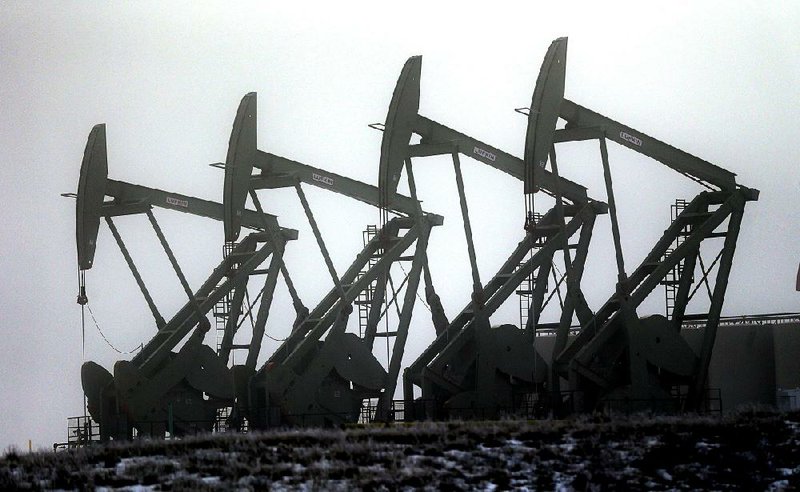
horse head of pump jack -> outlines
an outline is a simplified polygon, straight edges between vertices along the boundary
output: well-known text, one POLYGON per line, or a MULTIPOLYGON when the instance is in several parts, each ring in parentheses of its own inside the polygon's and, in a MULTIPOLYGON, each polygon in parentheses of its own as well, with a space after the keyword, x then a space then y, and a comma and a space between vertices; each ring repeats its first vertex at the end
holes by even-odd
POLYGON ((76 200, 76 238, 78 265, 81 270, 86 270, 91 268, 93 264, 101 214, 105 193, 108 168, 107 162, 106 133, 105 124, 98 124, 91 130, 85 150, 81 167, 76 200))
POLYGON ((242 220, 242 216, 250 187, 250 181, 257 149, 257 99, 255 91, 244 96, 238 108, 231 132, 225 166, 224 189, 223 193, 225 241, 236 241, 239 236, 242 220))

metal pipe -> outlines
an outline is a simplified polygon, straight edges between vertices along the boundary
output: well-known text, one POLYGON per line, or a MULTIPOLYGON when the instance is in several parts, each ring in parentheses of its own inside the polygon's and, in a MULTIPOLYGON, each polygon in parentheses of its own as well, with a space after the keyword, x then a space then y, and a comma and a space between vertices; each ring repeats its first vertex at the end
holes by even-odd
MULTIPOLYGON (((280 269, 283 277, 293 301, 293 305, 297 313, 304 311, 307 311, 299 296, 287 269, 284 262, 281 262, 280 269)), ((274 247, 276 243, 273 230, 270 228, 266 218, 269 216, 264 212, 259 200, 256 192, 251 188, 249 193, 258 213, 261 218, 266 231, 267 231, 274 247)))
POLYGON ((618 282, 620 287, 624 288, 627 278, 625 270, 620 234, 615 202, 612 179, 609 164, 607 146, 605 136, 599 138, 600 144, 600 149, 608 201, 609 213, 611 221, 612 233, 615 250, 618 273, 618 282))
POLYGON ((186 278, 178 264, 177 260, 168 244, 165 237, 152 212, 149 209, 146 214, 161 244, 167 255, 169 260, 181 283, 189 299, 194 300, 195 298, 194 293, 188 283, 186 278))
POLYGON ((330 275, 339 293, 342 300, 346 303, 345 298, 346 297, 344 289, 331 259, 320 232, 317 224, 301 186, 298 181, 295 185, 296 190, 307 217, 313 233, 323 256, 330 275))
POLYGON ((480 305, 484 301, 481 299, 483 288, 480 279, 476 258, 468 209, 465 194, 463 179, 461 171, 460 161, 457 147, 451 154, 453 160, 458 191, 466 240, 467 244, 473 281, 473 296, 474 300, 480 300, 480 305))

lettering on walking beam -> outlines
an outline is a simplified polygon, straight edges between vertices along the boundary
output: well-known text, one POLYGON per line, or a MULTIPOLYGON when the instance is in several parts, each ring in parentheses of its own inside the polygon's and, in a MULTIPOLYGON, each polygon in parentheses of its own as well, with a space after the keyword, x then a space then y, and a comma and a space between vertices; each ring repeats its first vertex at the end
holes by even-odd
POLYGON ((313 180, 329 186, 333 186, 334 182, 334 179, 330 177, 324 176, 316 173, 312 173, 312 178, 313 180))
POLYGON ((641 147, 642 145, 642 140, 638 138, 623 131, 620 132, 620 137, 624 140, 625 140, 634 145, 641 147))
POLYGON ((188 208, 189 203, 188 200, 185 200, 177 198, 167 196, 166 199, 166 203, 170 205, 177 206, 185 208, 188 208))
POLYGON ((474 149, 474 153, 489 160, 494 162, 496 159, 496 155, 490 152, 475 146, 474 149))

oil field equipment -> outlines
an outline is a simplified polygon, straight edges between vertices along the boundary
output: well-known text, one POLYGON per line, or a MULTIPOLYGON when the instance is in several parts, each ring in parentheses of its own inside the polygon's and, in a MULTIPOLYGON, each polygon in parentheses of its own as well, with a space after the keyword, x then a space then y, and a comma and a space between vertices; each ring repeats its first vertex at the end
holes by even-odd
MULTIPOLYGON (((416 199, 396 194, 389 205, 382 201, 383 189, 259 150, 256 145, 256 93, 251 93, 242 98, 227 155, 237 157, 226 162, 226 176, 237 176, 231 194, 238 200, 232 203, 233 214, 226 218, 226 234, 228 241, 236 238, 239 226, 235 222, 249 194, 260 211, 256 190, 295 187, 333 281, 334 287, 303 319, 299 319, 292 332, 258 371, 250 376, 249 392, 240 394, 240 410, 247 418, 251 427, 260 428, 285 424, 326 425, 358 421, 364 399, 378 398, 376 419, 388 419, 422 271, 427 271, 426 249, 431 228, 442 223, 443 217, 422 211, 416 199), (391 212, 395 216, 373 232, 372 236, 347 270, 340 277, 336 272, 303 191, 302 184, 315 186, 380 208, 383 216, 391 212), (401 285, 405 285, 404 298, 401 305, 389 271, 396 262, 410 262, 411 266, 401 285), (388 368, 383 368, 372 352, 377 337, 394 338, 388 368), (367 314, 358 334, 347 332, 347 324, 354 302, 367 307, 367 314), (391 305, 396 305, 399 314, 396 327, 380 332, 377 327, 391 305), (393 296, 387 301, 383 301, 388 291, 393 296)), ((426 291, 436 296, 426 272, 426 291)))
MULTIPOLYGON (((451 153, 458 174, 459 151, 523 179, 526 196, 526 225, 531 233, 484 290, 481 286, 471 245, 470 252, 474 289, 472 302, 448 325, 448 329, 405 371, 405 407, 412 405, 414 384, 421 387, 422 395, 414 409, 416 417, 497 416, 497 410, 519 411, 518 405, 530 403, 530 398, 514 399, 514 392, 535 390, 529 383, 545 383, 545 379, 532 377, 544 363, 533 347, 547 270, 557 249, 564 249, 567 291, 562 316, 556 331, 549 380, 551 397, 545 400, 557 415, 569 410, 586 411, 613 406, 617 410, 703 410, 707 372, 745 201, 757 200, 758 191, 736 185, 734 174, 564 99, 567 38, 554 40, 542 64, 529 110, 524 161, 515 158, 417 114, 419 91, 420 57, 408 60, 394 93, 406 96, 405 131, 400 137, 407 146, 411 132, 421 136, 421 144, 406 147, 408 157, 451 153), (626 275, 606 146, 606 138, 645 154, 696 181, 708 188, 680 210, 669 229, 631 276, 626 275), (578 195, 559 177, 554 143, 599 139, 618 271, 618 287, 608 302, 594 314, 584 302, 579 285, 595 214, 606 212, 604 204, 586 199, 585 189, 578 195), (510 325, 489 329, 488 317, 511 291, 500 286, 517 285, 528 274, 536 279, 527 326, 521 331, 510 325), (703 343, 696 354, 680 334, 688 301, 702 282, 709 288, 711 305, 708 313, 692 316, 705 319, 703 343), (658 315, 639 319, 635 309, 659 283, 673 289, 667 318, 658 315), (539 221, 530 215, 535 191, 547 190, 556 197, 555 207, 539 221), (701 241, 724 237, 724 243, 715 260, 706 268, 699 253, 701 241), (577 214, 582 205, 592 212, 577 244, 570 247, 568 238, 580 229, 570 224, 588 216, 577 214), (514 271, 515 261, 537 245, 541 259, 514 271), (573 314, 577 315, 580 328, 574 340, 569 339, 573 314), (716 264, 718 268, 713 294, 707 278, 716 264), (550 239, 536 233, 542 226, 553 228, 550 239), (559 117, 567 122, 565 129, 556 129, 559 117), (512 339, 526 332, 529 339, 512 339), (567 390, 562 390, 562 378, 568 382, 567 390), (546 174, 548 160, 553 174, 546 174), (696 280, 695 267, 702 271, 696 280)), ((469 227, 460 179, 459 188, 469 245, 469 227)))
POLYGON ((708 372, 745 204, 758 199, 759 191, 736 184, 735 174, 565 99, 567 38, 558 38, 548 48, 527 110, 526 140, 522 159, 419 114, 421 56, 407 60, 395 87, 384 125, 369 125, 383 130, 377 187, 260 150, 257 144, 257 95, 249 92, 241 101, 234 120, 225 163, 213 164, 225 170, 222 204, 108 178, 105 124, 91 130, 81 165, 76 204, 76 231, 80 305, 86 305, 85 272, 92 267, 101 218, 106 222, 154 318, 157 332, 131 360, 117 361, 112 373, 92 361, 83 363, 81 376, 88 409, 104 440, 211 430, 223 413, 228 428, 264 428, 287 425, 337 425, 366 420, 498 417, 507 412, 559 415, 603 409, 674 411, 705 410, 708 372), (608 140, 651 158, 705 187, 694 199, 675 202, 671 224, 634 271, 626 272, 607 148, 608 140), (452 157, 472 280, 471 298, 459 313, 448 321, 431 278, 427 248, 431 228, 443 224, 442 216, 422 211, 412 166, 427 155, 452 157), (483 283, 478 267, 460 157, 465 155, 523 182, 524 235, 492 278, 483 283), (258 191, 294 187, 333 285, 312 309, 307 308, 297 293, 283 258, 287 242, 297 238, 297 231, 284 228, 262 207, 258 191), (377 208, 381 224, 368 227, 363 248, 344 272, 337 273, 302 186, 314 186, 377 208), (225 254, 199 289, 192 290, 152 211, 155 206, 223 221, 225 254), (146 214, 189 300, 168 320, 161 315, 112 219, 133 214, 146 214), (617 285, 607 301, 595 312, 586 304, 581 285, 596 217, 609 215, 617 270, 617 285), (589 197, 585 187, 560 176, 555 147, 571 142, 598 140, 608 204, 589 197), (422 281, 436 338, 403 373, 403 402, 393 402, 414 307, 422 281), (277 282, 282 275, 291 296, 295 317, 291 332, 259 368, 258 362, 277 282), (666 288, 667 314, 641 317, 636 310, 660 284, 666 288), (515 294, 520 295, 520 324, 491 325, 490 317, 515 294), (707 313, 687 313, 689 302, 701 288, 710 295, 707 313), (556 294, 560 302, 558 323, 542 323, 542 312, 556 294), (702 328, 702 340, 691 345, 680 331, 686 321, 702 328), (217 350, 204 344, 211 314, 218 322, 217 350), (247 285, 256 276, 265 276, 259 295, 251 301, 247 285), (253 333, 248 343, 238 341, 239 327, 249 318, 253 333), (378 338, 386 342, 386 367, 376 357, 378 338), (537 214, 535 196, 547 194, 548 210, 537 214), (405 170, 410 197, 397 193, 405 170), (704 262, 700 248, 717 251, 713 262, 704 262), (358 330, 347 329, 355 306, 358 310, 358 330), (396 285, 392 275, 397 265, 405 277, 396 285), (378 402, 364 417, 367 401, 378 402), (389 322, 390 309, 396 310, 396 321, 389 322), (244 352, 244 363, 232 355, 244 352), (242 227, 252 231, 240 238, 242 227), (249 196, 254 210, 245 207, 249 196))
MULTIPOLYGON (((667 411, 688 410, 703 411, 709 365, 745 204, 758 199, 759 191, 736 184, 735 174, 563 98, 566 63, 550 64, 548 75, 540 74, 538 84, 544 78, 559 81, 559 86, 544 90, 550 103, 539 108, 540 117, 552 122, 549 130, 553 144, 598 139, 608 193, 618 268, 618 282, 616 291, 588 322, 582 322, 580 331, 571 343, 557 342, 554 372, 568 381, 570 394, 579 400, 573 406, 582 411, 615 407, 627 411, 642 409, 667 411), (673 221, 641 263, 628 275, 625 270, 619 238, 606 143, 607 139, 653 159, 702 185, 706 189, 675 212, 673 221), (687 303, 701 285, 706 286, 710 297, 709 312, 692 314, 691 318, 704 320, 704 335, 699 351, 693 350, 681 335, 682 322, 691 316, 686 313, 687 303), (636 309, 659 284, 675 288, 666 317, 657 315, 640 318, 636 309), (707 269, 700 254, 701 245, 708 245, 716 240, 723 242, 716 256, 707 269), (558 117, 566 122, 564 129, 554 130, 558 117), (717 269, 713 288, 708 282, 715 265, 717 269)), ((547 55, 566 58, 567 38, 560 38, 551 45, 547 55)))
MULTIPOLYGON (((156 319, 159 332, 131 361, 117 361, 114 376, 94 362, 85 363, 82 372, 90 414, 100 425, 102 439, 129 437, 135 428, 137 434, 162 435, 168 429, 172 435, 199 430, 210 430, 224 408, 228 427, 241 428, 244 420, 254 429, 277 425, 346 423, 358 421, 364 399, 378 398, 377 412, 370 417, 388 420, 420 277, 427 268, 425 250, 431 227, 442 224, 442 217, 422 212, 417 201, 400 195, 390 207, 382 207, 382 216, 397 215, 371 234, 371 238, 341 278, 336 273, 301 186, 311 184, 380 207, 379 188, 256 149, 256 93, 244 96, 234 121, 226 163, 214 165, 225 169, 223 205, 107 179, 104 125, 98 125, 89 137, 77 193, 77 237, 81 272, 91 266, 100 217, 105 217, 156 319), (299 298, 283 261, 285 241, 297 237, 296 231, 280 229, 274 216, 264 213, 256 189, 295 187, 335 286, 310 312, 299 298), (224 221, 226 256, 197 293, 192 292, 149 207, 163 206, 224 221), (162 319, 111 218, 115 215, 146 213, 190 298, 186 306, 167 323, 162 319), (291 334, 258 372, 256 365, 278 275, 284 275, 297 316, 291 334), (217 353, 201 343, 210 326, 206 315, 212 310, 225 321, 217 353), (388 369, 384 369, 372 353, 375 339, 394 339, 388 369), (249 344, 236 344, 233 339, 244 318, 254 311, 260 298, 249 344), (244 311, 249 276, 266 274, 266 282, 258 298, 244 311), (353 303, 367 307, 358 335, 345 331, 353 303), (391 265, 397 262, 411 262, 410 270, 396 289, 391 277, 391 265), (397 327, 380 331, 378 325, 392 305, 397 305, 397 327), (233 364, 232 351, 247 350, 245 364, 233 364), (236 243, 242 226, 259 230, 236 243), (192 335, 177 354, 170 352, 196 326, 192 335), (257 211, 244 209, 249 194, 257 211), (272 255, 268 268, 258 268, 272 255), (405 284, 403 304, 398 297, 405 284), (394 296, 386 302, 388 290, 394 296)), ((426 290, 435 297, 428 272, 426 290)))
MULTIPOLYGON (((155 319, 157 334, 129 361, 117 361, 113 375, 95 362, 84 362, 81 376, 89 413, 100 426, 101 438, 130 438, 134 428, 140 434, 164 435, 168 421, 174 434, 211 428, 218 408, 233 404, 234 373, 228 368, 224 359, 202 342, 210 327, 207 315, 217 302, 248 279, 270 257, 273 264, 280 263, 286 242, 297 237, 297 231, 280 227, 274 216, 247 210, 240 213, 240 222, 253 231, 215 269, 198 290, 191 289, 152 212, 152 207, 166 208, 223 221, 226 208, 221 204, 182 195, 108 179, 105 125, 96 125, 90 134, 82 162, 76 201, 76 239, 81 281, 79 304, 87 301, 83 280, 85 270, 92 267, 101 217, 105 219, 155 319), (162 318, 113 221, 114 216, 146 213, 188 297, 186 304, 167 322, 162 318), (176 352, 171 351, 185 339, 183 346, 176 352)), ((270 303, 272 296, 266 295, 263 302, 270 303)))
MULTIPOLYGON (((393 95, 390 111, 396 115, 392 126, 386 125, 381 160, 381 183, 396 183, 404 166, 410 171, 412 158, 448 154, 453 160, 473 280, 472 298, 467 306, 442 329, 437 329, 437 338, 404 373, 404 396, 406 413, 414 418, 497 417, 501 411, 511 412, 522 403, 520 396, 541 393, 549 378, 549 362, 544 360, 535 347, 536 333, 553 267, 554 256, 561 250, 564 255, 564 274, 554 282, 556 290, 565 282, 566 290, 557 335, 565 339, 576 314, 580 322, 588 322, 592 315, 580 290, 580 283, 596 216, 607 212, 605 203, 588 198, 585 187, 560 177, 556 165, 550 172, 527 155, 533 151, 544 152, 544 161, 551 147, 542 129, 550 122, 543 123, 538 111, 530 111, 525 160, 521 159, 418 114, 420 91, 421 56, 409 58, 403 68, 393 95), (459 154, 468 156, 525 182, 526 194, 541 189, 555 198, 555 206, 540 217, 535 216, 530 196, 525 217, 524 237, 491 280, 483 286, 477 267, 459 154), (506 300, 516 293, 528 300, 523 307, 525 326, 503 325, 491 328, 489 319, 506 300), (422 398, 414 404, 414 385, 421 387, 422 398), (420 144, 410 145, 412 133, 421 136, 420 144)), ((535 91, 534 105, 550 103, 535 91)))

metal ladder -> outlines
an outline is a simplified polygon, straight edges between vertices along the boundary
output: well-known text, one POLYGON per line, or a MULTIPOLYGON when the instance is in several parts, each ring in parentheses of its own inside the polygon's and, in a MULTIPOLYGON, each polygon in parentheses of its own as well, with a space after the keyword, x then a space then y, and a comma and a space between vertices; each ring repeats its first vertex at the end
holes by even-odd
MULTIPOLYGON (((667 274, 661 284, 665 286, 665 315, 670 320, 674 310, 679 281, 684 268, 684 260, 680 260, 667 274)), ((671 205, 671 222, 676 221, 679 215, 686 209, 688 202, 684 199, 676 199, 674 204, 671 205)), ((690 226, 688 223, 676 238, 673 246, 666 251, 665 258, 673 253, 683 242, 690 232, 690 226)))
MULTIPOLYGON (((519 299, 519 310, 520 328, 524 329, 527 323, 532 297, 534 286, 537 278, 533 272, 524 279, 516 293, 519 299)), ((535 254, 536 250, 544 244, 544 238, 540 237, 535 242, 530 252, 530 255, 535 254)), ((533 223, 538 224, 542 217, 540 213, 533 213, 533 223)), ((519 269, 526 262, 522 262, 515 271, 519 269)))
MULTIPOLYGON (((371 304, 373 300, 377 279, 369 284, 367 288, 360 292, 355 302, 358 307, 359 333, 359 337, 363 338, 366 332, 371 304)), ((383 249, 379 248, 370 258, 368 262, 358 275, 359 279, 368 271, 374 267, 383 255, 383 249)), ((375 225, 368 225, 362 234, 364 247, 378 234, 378 227, 375 225)))
MULTIPOLYGON (((230 315, 230 309, 233 293, 229 292, 214 305, 213 310, 213 316, 215 320, 216 338, 216 353, 220 353, 226 325, 230 315)), ((228 432, 228 421, 233 407, 224 407, 218 408, 214 428, 214 432, 228 432)), ((223 260, 227 260, 230 254, 236 246, 236 242, 225 242, 223 246, 223 260)), ((232 276, 236 270, 236 263, 231 262, 229 265, 228 277, 232 276)), ((231 365, 235 363, 235 351, 231 351, 231 365)), ((225 281, 224 277, 221 282, 225 281)))
MULTIPOLYGON (((213 316, 215 320, 216 336, 216 353, 220 353, 226 325, 229 317, 231 301, 234 293, 228 292, 225 296, 216 303, 213 308, 213 316)), ((226 242, 223 246, 223 259, 227 259, 229 254, 232 252, 236 245, 234 242, 226 242)), ((235 273, 236 268, 234 263, 230 263, 230 269, 227 276, 230 276, 235 273)))

